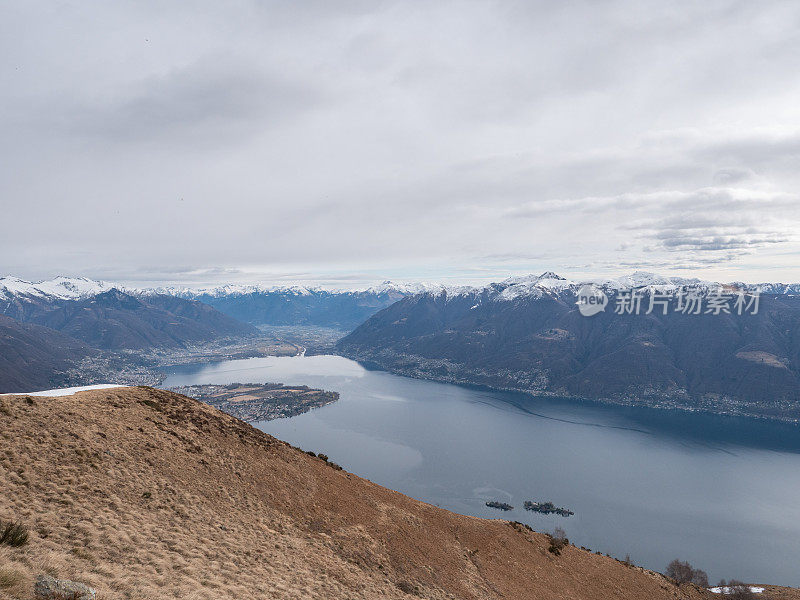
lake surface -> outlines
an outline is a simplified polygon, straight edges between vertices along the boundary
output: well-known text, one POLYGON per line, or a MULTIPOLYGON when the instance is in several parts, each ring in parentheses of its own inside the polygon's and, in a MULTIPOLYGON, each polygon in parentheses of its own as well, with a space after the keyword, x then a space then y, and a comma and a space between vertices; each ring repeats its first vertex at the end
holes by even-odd
POLYGON ((306 450, 322 452, 351 472, 411 496, 463 514, 522 521, 543 532, 561 526, 572 542, 622 558, 628 553, 635 563, 661 572, 674 557, 706 570, 713 583, 720 578, 800 586, 800 428, 794 425, 739 418, 639 408, 620 407, 528 396, 411 379, 365 368, 353 361, 334 356, 257 358, 172 368, 163 386, 243 382, 276 382, 305 385, 340 392, 340 401, 297 417, 255 424, 261 429, 306 450), (575 512, 574 516, 541 515, 523 510, 524 500, 552 501, 575 512), (504 513, 483 505, 489 499, 513 504, 515 510, 504 513))

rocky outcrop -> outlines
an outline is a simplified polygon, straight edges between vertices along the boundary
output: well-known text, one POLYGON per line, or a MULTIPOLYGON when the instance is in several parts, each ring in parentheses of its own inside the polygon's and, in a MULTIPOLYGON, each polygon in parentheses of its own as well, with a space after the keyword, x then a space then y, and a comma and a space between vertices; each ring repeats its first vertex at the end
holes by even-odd
POLYGON ((34 596, 36 600, 95 600, 96 596, 95 590, 81 583, 68 580, 62 580, 56 579, 48 575, 41 575, 37 577, 34 587, 34 596))

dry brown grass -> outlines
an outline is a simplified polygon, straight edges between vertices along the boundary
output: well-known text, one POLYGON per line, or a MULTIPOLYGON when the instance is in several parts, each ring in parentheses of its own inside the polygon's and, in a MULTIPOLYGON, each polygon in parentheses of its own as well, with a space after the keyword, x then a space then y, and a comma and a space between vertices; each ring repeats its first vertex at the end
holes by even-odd
POLYGON ((149 599, 178 598, 198 600, 281 598, 298 599, 458 598, 463 599, 685 599, 713 597, 691 586, 678 587, 663 576, 568 546, 557 557, 547 551, 549 538, 501 520, 485 520, 457 515, 388 490, 326 464, 212 408, 182 396, 146 387, 85 392, 62 398, 6 397, 0 424, 0 521, 20 520, 30 528, 30 542, 22 548, 0 547, 0 598, 29 599, 36 573, 84 582, 98 590, 100 599, 149 599))

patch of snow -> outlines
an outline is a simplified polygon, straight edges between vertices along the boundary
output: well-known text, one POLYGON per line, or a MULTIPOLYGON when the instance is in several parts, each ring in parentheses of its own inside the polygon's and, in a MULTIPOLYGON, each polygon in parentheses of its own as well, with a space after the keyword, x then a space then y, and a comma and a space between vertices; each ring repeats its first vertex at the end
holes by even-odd
POLYGON ((540 298, 547 294, 556 294, 576 286, 575 282, 560 276, 550 270, 539 275, 530 275, 510 277, 495 285, 500 291, 494 300, 503 301, 510 301, 520 298, 540 298))
POLYGON ((589 282, 596 283, 606 288, 615 289, 656 288, 660 290, 673 289, 684 286, 695 287, 718 287, 721 285, 716 282, 705 281, 695 278, 667 277, 652 273, 639 271, 632 274, 613 279, 600 280, 589 282))
POLYGON ((163 287, 140 290, 141 295, 162 294, 172 295, 178 297, 192 299, 202 296, 217 298, 231 296, 240 296, 252 294, 281 294, 299 296, 309 295, 320 291, 316 288, 301 286, 269 286, 254 284, 227 284, 222 286, 193 288, 163 287))
POLYGON ((5 297, 16 295, 41 295, 32 283, 22 280, 18 278, 9 276, 0 278, 0 296, 5 297))
MULTIPOLYGON (((731 594, 734 590, 729 587, 720 587, 719 586, 715 587, 709 588, 709 591, 716 594, 731 594)), ((751 592, 756 594, 764 592, 765 588, 761 587, 754 586, 750 586, 749 588, 751 592)))
POLYGON ((768 283, 763 283, 755 285, 750 285, 742 283, 736 283, 732 285, 749 288, 759 288, 763 294, 792 295, 800 294, 800 284, 768 283))
POLYGON ((1 395, 21 395, 47 397, 55 397, 68 396, 81 391, 104 389, 130 387, 125 385, 113 384, 94 384, 96 385, 78 386, 76 387, 60 388, 35 392, 19 392, 12 394, 0 394, 1 395))
POLYGON ((368 287, 364 290, 356 290, 358 291, 376 294, 396 293, 403 295, 412 295, 429 292, 436 293, 441 292, 444 286, 438 284, 434 284, 423 282, 395 282, 387 280, 378 285, 368 287))
POLYGON ((504 285, 536 285, 540 287, 551 288, 562 288, 574 284, 574 282, 558 275, 550 270, 539 275, 527 275, 510 277, 500 282, 504 285))

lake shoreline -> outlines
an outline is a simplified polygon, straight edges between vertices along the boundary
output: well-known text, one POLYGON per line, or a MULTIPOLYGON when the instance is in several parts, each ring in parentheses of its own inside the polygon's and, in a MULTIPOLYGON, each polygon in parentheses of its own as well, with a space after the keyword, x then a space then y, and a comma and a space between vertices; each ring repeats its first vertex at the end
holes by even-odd
POLYGON ((441 375, 412 368, 394 366, 376 361, 374 357, 364 357, 357 353, 346 353, 333 349, 330 354, 356 361, 367 369, 386 372, 401 376, 419 380, 451 384, 477 390, 518 393, 532 397, 549 398, 592 405, 606 405, 694 413, 726 417, 741 418, 780 423, 796 426, 800 430, 800 418, 784 416, 758 414, 742 410, 722 410, 704 406, 693 406, 681 404, 665 395, 660 402, 654 403, 628 398, 609 397, 605 398, 594 398, 520 387, 494 385, 455 375, 441 375))

